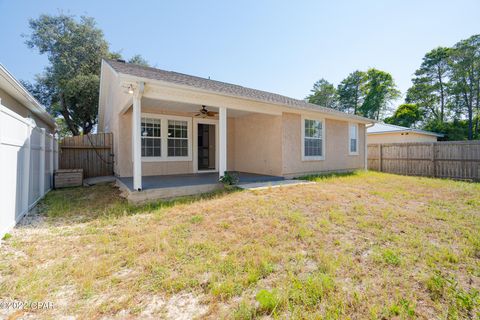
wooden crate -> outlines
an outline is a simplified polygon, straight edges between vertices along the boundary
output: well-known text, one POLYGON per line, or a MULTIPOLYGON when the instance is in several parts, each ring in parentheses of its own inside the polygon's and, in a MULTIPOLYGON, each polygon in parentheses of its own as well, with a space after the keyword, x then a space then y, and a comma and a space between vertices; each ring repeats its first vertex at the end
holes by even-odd
POLYGON ((54 188, 74 187, 78 186, 82 186, 83 182, 83 169, 59 169, 61 170, 56 170, 54 173, 54 188))

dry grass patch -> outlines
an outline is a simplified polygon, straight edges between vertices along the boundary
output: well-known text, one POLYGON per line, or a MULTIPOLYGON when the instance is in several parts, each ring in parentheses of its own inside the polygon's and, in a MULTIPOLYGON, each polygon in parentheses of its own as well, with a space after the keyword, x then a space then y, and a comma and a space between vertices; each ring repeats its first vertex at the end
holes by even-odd
POLYGON ((34 313, 45 318, 67 315, 89 318, 115 317, 122 318, 221 318, 250 319, 266 316, 296 318, 474 318, 479 316, 480 258, 479 184, 360 172, 336 177, 310 177, 316 184, 258 191, 224 192, 137 207, 126 204, 111 185, 55 191, 49 194, 42 205, 43 222, 35 228, 42 232, 32 232, 32 226, 18 227, 0 248, 0 296, 2 300, 54 301, 56 309, 34 313))

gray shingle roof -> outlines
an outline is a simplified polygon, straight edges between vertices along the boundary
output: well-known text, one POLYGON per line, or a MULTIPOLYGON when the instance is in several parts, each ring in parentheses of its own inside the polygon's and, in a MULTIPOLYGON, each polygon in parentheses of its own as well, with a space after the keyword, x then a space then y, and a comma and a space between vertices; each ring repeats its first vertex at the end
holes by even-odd
POLYGON ((340 117, 372 122, 372 120, 358 116, 349 114, 329 108, 324 107, 304 101, 269 92, 248 88, 242 86, 180 73, 169 71, 127 63, 115 60, 105 60, 116 72, 143 78, 163 81, 179 85, 191 87, 225 95, 248 99, 281 105, 297 109, 316 111, 340 117))

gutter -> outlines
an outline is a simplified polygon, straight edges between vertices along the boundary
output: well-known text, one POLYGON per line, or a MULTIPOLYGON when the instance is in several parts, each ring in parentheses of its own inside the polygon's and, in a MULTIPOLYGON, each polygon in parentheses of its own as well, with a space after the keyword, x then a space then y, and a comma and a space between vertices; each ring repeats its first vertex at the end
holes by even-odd
POLYGON ((48 113, 45 109, 31 94, 1 63, 0 65, 0 74, 10 85, 13 88, 26 99, 27 103, 23 105, 37 116, 38 116, 48 124, 55 130, 56 128, 56 124, 52 117, 48 113))
POLYGON ((439 137, 444 137, 444 134, 441 134, 432 132, 420 131, 414 130, 410 129, 412 130, 398 130, 390 131, 372 132, 368 133, 368 135, 388 134, 397 133, 414 133, 428 135, 439 137))

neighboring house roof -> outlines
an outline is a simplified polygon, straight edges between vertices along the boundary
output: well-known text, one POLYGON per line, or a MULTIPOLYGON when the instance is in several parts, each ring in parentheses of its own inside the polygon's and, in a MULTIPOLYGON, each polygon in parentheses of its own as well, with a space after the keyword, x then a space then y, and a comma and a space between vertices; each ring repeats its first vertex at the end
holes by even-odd
POLYGON ((223 82, 185 74, 132 64, 116 60, 104 60, 118 73, 124 74, 142 78, 162 81, 178 85, 190 87, 224 95, 247 99, 280 105, 296 109, 315 111, 369 123, 376 122, 372 120, 325 107, 277 94, 223 82))
POLYGON ((29 110, 54 128, 56 125, 54 120, 46 110, 16 78, 0 63, 0 88, 2 89, 14 98, 29 110))
POLYGON ((419 134, 430 135, 438 137, 443 137, 444 135, 443 134, 427 131, 400 126, 382 123, 376 123, 372 126, 367 128, 367 134, 375 134, 394 133, 398 133, 413 132, 419 134))

